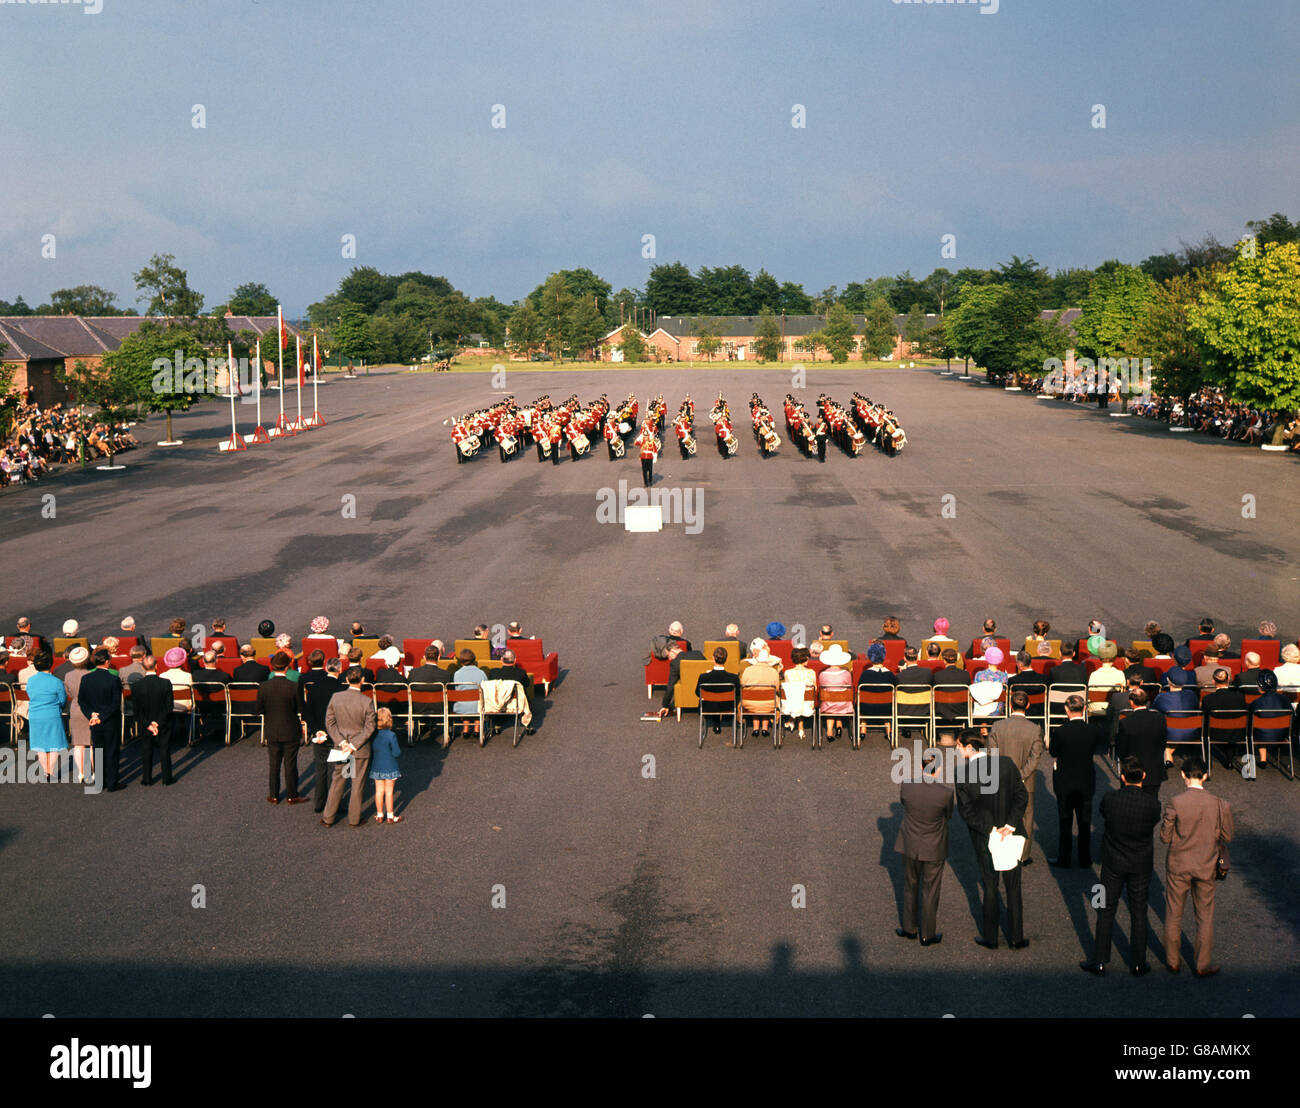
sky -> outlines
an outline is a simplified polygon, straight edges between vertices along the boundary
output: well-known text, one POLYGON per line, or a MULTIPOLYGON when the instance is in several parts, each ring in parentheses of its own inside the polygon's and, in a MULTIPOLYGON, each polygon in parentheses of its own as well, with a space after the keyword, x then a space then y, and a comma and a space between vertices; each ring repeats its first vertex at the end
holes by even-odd
POLYGON ((1227 243, 1276 210, 1300 219, 1300 4, 1290 0, 989 0, 983 5, 856 0, 799 6, 765 0, 635 3, 245 0, 117 0, 40 4, 0 0, 0 299, 42 303, 54 289, 97 283, 117 293, 120 307, 138 306, 132 275, 156 253, 171 253, 211 308, 243 282, 264 282, 296 318, 358 265, 444 275, 468 295, 517 300, 558 269, 587 266, 617 288, 641 288, 655 263, 761 268, 814 292, 886 274, 990 266, 1027 254, 1051 269, 1139 260, 1213 233, 1227 243), (955 235, 955 258, 941 257, 943 235, 955 235), (344 236, 355 236, 355 258, 345 257, 344 236))

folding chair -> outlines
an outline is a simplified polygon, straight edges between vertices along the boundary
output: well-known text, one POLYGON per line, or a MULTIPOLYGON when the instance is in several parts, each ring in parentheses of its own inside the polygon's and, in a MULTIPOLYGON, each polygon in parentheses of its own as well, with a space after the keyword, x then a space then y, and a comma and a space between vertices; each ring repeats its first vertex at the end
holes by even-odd
POLYGON ((1282 745, 1288 754, 1288 767, 1286 771, 1287 778, 1294 781, 1294 758, 1291 735, 1294 722, 1294 717, 1288 709, 1263 709, 1252 714, 1248 746, 1249 752, 1253 762, 1256 746, 1282 745))
POLYGON ((485 739, 481 692, 477 685, 463 688, 448 687, 445 692, 445 700, 448 707, 448 727, 453 723, 467 723, 472 720, 476 722, 480 748, 484 745, 485 739), (456 712, 451 706, 460 703, 471 703, 475 705, 474 712, 456 712))
POLYGON ((821 724, 825 723, 827 732, 831 723, 838 722, 842 724, 848 723, 852 726, 854 745, 856 740, 856 715, 853 705, 856 693, 851 685, 843 688, 829 687, 821 687, 817 690, 819 695, 818 708, 818 725, 815 729, 813 749, 821 749, 823 744, 823 732, 821 724), (849 710, 845 713, 826 711, 827 705, 846 705, 849 710))
POLYGON ((937 686, 900 684, 895 690, 893 720, 893 746, 897 746, 904 729, 909 731, 921 729, 929 745, 933 745, 937 702, 954 706, 960 701, 960 710, 969 721, 969 711, 966 686, 937 686), (939 700, 940 693, 948 693, 948 700, 939 700))
POLYGON ((874 724, 883 724, 887 739, 892 749, 897 746, 897 738, 893 726, 895 687, 891 684, 867 684, 857 686, 855 729, 853 739, 853 749, 860 749, 864 727, 870 728, 874 724))
MULTIPOLYGON (((812 715, 808 717, 800 716, 795 719, 811 719, 814 729, 816 725, 817 689, 816 685, 805 685, 802 689, 803 704, 812 706, 812 715)), ((782 745, 781 734, 781 729, 777 727, 774 742, 774 749, 780 749, 782 745)))
POLYGON ((736 741, 738 714, 734 689, 729 685, 711 685, 705 684, 699 688, 699 725, 698 748, 702 750, 704 743, 704 730, 706 716, 718 719, 730 717, 733 737, 732 741, 733 747, 736 741))
POLYGON ((1204 717, 1201 711, 1197 710, 1172 710, 1164 713, 1167 726, 1166 745, 1170 747, 1194 744, 1199 748, 1199 752, 1207 767, 1210 763, 1205 740, 1204 717))
POLYGON ((485 713, 485 719, 501 716, 510 716, 512 720, 512 747, 517 747, 519 742, 520 730, 519 724, 521 715, 527 706, 527 696, 519 682, 515 681, 509 699, 500 708, 489 715, 485 713))
POLYGON ((1088 693, 1088 686, 1080 684, 1062 684, 1049 685, 1048 694, 1048 710, 1046 736, 1050 737, 1051 728, 1067 721, 1068 717, 1065 712, 1064 703, 1071 695, 1078 695, 1087 701, 1088 693))
POLYGON ((774 738, 774 749, 776 749, 779 736, 781 718, 779 692, 779 687, 751 686, 742 689, 738 720, 739 731, 738 748, 743 748, 746 723, 750 719, 770 719, 774 738), (747 708, 744 702, 747 697, 759 705, 754 708, 747 708))
POLYGON ((374 685, 372 695, 376 710, 387 707, 393 715, 395 725, 400 717, 401 725, 408 737, 408 746, 411 729, 411 711, 409 687, 406 683, 385 682, 374 685))
POLYGON ((1015 687, 1020 690, 1026 692, 1029 697, 1029 703, 1026 710, 1026 716, 1041 726, 1046 736, 1047 730, 1047 686, 1043 684, 1030 684, 1026 683, 1015 687))
POLYGON ((189 733, 187 745, 192 746, 194 741, 195 709, 195 699, 193 687, 189 685, 174 684, 172 688, 173 704, 173 724, 176 715, 183 713, 187 716, 189 733), (179 705, 181 710, 176 710, 179 705))
POLYGON ((229 745, 230 737, 229 703, 225 683, 215 682, 198 682, 193 685, 194 706, 200 723, 205 723, 220 712, 221 728, 224 732, 225 744, 229 745))
MULTIPOLYGON (((1244 709, 1214 709, 1206 711, 1205 716, 1206 729, 1205 744, 1208 758, 1212 757, 1215 744, 1247 745, 1247 754, 1250 755, 1248 734, 1249 730, 1249 711, 1244 709)), ((1231 766, 1232 762, 1231 756, 1226 756, 1224 765, 1231 766)))
POLYGON ((16 719, 14 711, 14 687, 5 682, 0 682, 0 721, 8 733, 8 740, 10 745, 14 745, 16 741, 15 733, 16 727, 16 719))
POLYGON ((230 729, 233 733, 234 724, 239 724, 239 739, 244 738, 245 730, 250 724, 254 725, 260 734, 264 724, 263 717, 256 709, 259 686, 256 682, 231 682, 226 688, 228 700, 229 719, 230 729))
POLYGON ((414 682, 409 686, 410 706, 412 729, 407 745, 414 745, 422 733, 418 728, 419 721, 441 722, 443 730, 441 745, 445 748, 450 742, 450 731, 448 725, 445 693, 447 688, 441 683, 414 682))

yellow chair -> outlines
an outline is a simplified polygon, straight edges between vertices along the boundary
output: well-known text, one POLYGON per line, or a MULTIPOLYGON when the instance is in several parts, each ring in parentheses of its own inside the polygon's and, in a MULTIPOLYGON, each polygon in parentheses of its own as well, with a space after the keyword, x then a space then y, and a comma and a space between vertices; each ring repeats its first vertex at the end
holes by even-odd
MULTIPOLYGON (((1033 658, 1038 657, 1037 651, 1038 645, 1038 641, 1031 636, 1026 638, 1023 650, 1033 658)), ((1061 639, 1048 639, 1047 641, 1052 648, 1052 652, 1050 656, 1054 659, 1059 660, 1061 656, 1061 639)))
POLYGON ((679 680, 674 692, 674 702, 676 706, 676 717, 680 721, 682 708, 698 709, 699 702, 695 692, 698 675, 713 669, 712 660, 684 659, 680 662, 679 680))
POLYGON ((491 641, 484 639, 457 639, 454 643, 454 650, 458 655, 461 650, 468 649, 473 653, 480 664, 491 659, 491 641))
POLYGON ((273 656, 277 651, 274 638, 258 637, 253 637, 248 640, 249 644, 253 646, 258 658, 273 656))
POLYGON ((89 650, 89 640, 85 637, 54 637, 54 655, 64 658, 71 649, 80 646, 89 650))
POLYGON ((157 658, 161 659, 167 650, 180 645, 180 639, 177 637, 152 637, 150 640, 152 654, 157 658))
POLYGON ((1144 659, 1154 657, 1156 653, 1152 642, 1148 640, 1132 640, 1131 647, 1139 652, 1144 659))
POLYGON ((738 673, 741 660, 741 653, 739 641, 733 640, 718 640, 716 641, 705 641, 703 648, 704 657, 712 664, 714 651, 717 647, 722 647, 727 651, 728 659, 725 667, 728 672, 738 673))
POLYGON ((360 648, 362 652, 362 660, 361 664, 364 665, 379 649, 379 638, 357 638, 352 640, 351 646, 355 648, 360 648))

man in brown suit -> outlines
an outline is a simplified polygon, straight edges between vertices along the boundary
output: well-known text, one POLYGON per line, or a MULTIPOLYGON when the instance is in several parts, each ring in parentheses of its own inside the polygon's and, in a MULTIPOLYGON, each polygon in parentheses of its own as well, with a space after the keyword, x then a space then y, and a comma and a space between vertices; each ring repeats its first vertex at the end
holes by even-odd
POLYGON ((1213 907, 1220 842, 1232 841, 1234 830, 1231 808, 1228 802, 1205 791, 1203 785, 1207 769, 1200 758, 1191 755, 1182 762, 1182 775, 1187 788, 1185 792, 1171 799, 1165 807, 1160 837, 1169 847, 1166 869, 1166 914, 1164 944, 1167 969, 1176 974, 1181 968, 1181 923, 1187 895, 1191 892, 1197 929, 1194 947, 1196 977, 1207 977, 1218 973, 1221 968, 1211 963, 1213 939, 1213 907))
POLYGON ((370 744, 377 727, 375 707, 370 697, 361 691, 364 669, 355 665, 346 672, 346 688, 330 698, 326 713, 325 730, 338 749, 353 756, 347 761, 334 763, 334 772, 321 824, 328 827, 335 822, 347 779, 353 780, 349 798, 348 821, 351 827, 361 827, 365 782, 370 760, 370 744))
MULTIPOLYGON (((917 896, 919 883, 921 895, 920 944, 926 947, 942 941, 942 934, 937 932, 937 916, 943 871, 948 855, 949 820, 954 810, 955 798, 953 787, 944 777, 942 758, 924 762, 921 780, 905 780, 900 787, 900 798, 905 812, 896 849, 904 855, 904 884, 902 926, 895 931, 898 936, 907 939, 917 939, 917 896)), ((954 749, 950 743, 946 748, 931 749, 927 755, 953 755, 954 749)))
POLYGON ((1010 693, 1011 715, 995 723, 990 734, 990 748, 1013 761, 1019 771, 1028 795, 1028 802, 1024 817, 1024 824, 1026 840, 1021 861, 1023 865, 1030 865, 1033 836, 1034 802, 1038 763, 1044 751, 1042 727, 1027 718, 1029 694, 1019 687, 1010 693))

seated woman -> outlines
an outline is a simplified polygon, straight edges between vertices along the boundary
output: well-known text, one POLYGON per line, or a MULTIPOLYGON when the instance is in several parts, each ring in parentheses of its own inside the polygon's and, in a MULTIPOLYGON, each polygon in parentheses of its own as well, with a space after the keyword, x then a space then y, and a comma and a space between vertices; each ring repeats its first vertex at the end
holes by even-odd
MULTIPOLYGON (((775 695, 770 698, 761 698, 754 695, 755 690, 770 690, 774 695, 780 685, 779 663, 769 652, 763 640, 757 638, 751 645, 750 663, 740 675, 742 712, 752 712, 779 711, 775 695), (762 648, 755 650, 755 643, 762 648)), ((754 724, 751 728, 751 733, 764 736, 770 735, 770 723, 765 720, 760 725, 754 724)))
POLYGON ((1001 696, 1010 675, 1000 667, 1004 659, 1001 649, 995 645, 986 646, 984 656, 987 666, 976 674, 971 683, 971 698, 974 702, 973 716, 978 719, 988 719, 1002 715, 1001 696))
MULTIPOLYGON (((852 689, 852 676, 848 667, 852 664, 852 656, 839 645, 835 644, 822 651, 820 660, 825 667, 818 679, 819 688, 824 691, 830 689, 852 689)), ((832 740, 842 735, 843 717, 852 717, 853 705, 850 698, 844 701, 831 702, 823 697, 819 705, 823 717, 827 717, 828 737, 832 740)))
POLYGON ((816 688, 818 675, 807 665, 810 655, 807 647, 794 647, 791 651, 791 666, 784 671, 781 687, 781 711, 785 721, 785 730, 792 731, 798 720, 798 738, 805 739, 804 720, 813 716, 815 704, 805 697, 806 688, 816 688))
MULTIPOLYGON (((896 686, 898 677, 885 665, 887 653, 882 642, 873 642, 868 646, 867 653, 868 666, 863 669, 858 681, 859 688, 866 686, 896 686)), ((867 721, 863 720, 860 725, 860 735, 865 736, 867 731, 867 721)), ((891 730, 891 722, 885 721, 885 730, 887 737, 891 730)))

